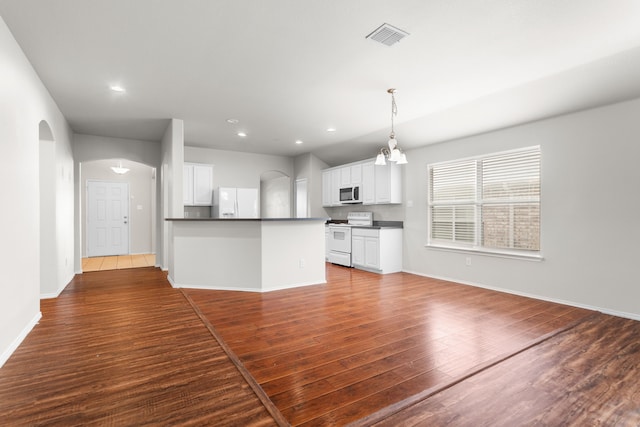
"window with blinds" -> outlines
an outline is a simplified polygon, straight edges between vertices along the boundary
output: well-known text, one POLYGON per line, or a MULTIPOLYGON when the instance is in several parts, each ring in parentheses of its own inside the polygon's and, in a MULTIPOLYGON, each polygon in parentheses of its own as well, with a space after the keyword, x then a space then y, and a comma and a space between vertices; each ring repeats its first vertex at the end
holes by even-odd
POLYGON ((518 150, 493 154, 482 157, 428 165, 429 193, 429 245, 504 253, 539 253, 540 246, 540 147, 536 146, 518 150))

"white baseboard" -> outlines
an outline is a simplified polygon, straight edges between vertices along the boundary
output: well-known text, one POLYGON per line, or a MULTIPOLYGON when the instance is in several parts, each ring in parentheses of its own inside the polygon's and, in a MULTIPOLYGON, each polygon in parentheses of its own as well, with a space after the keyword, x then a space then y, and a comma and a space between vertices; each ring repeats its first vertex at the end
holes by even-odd
POLYGON ((70 278, 66 278, 68 279, 63 283, 67 283, 65 285, 56 290, 56 292, 52 293, 40 294, 40 299, 51 299, 56 298, 59 296, 75 277, 75 273, 73 274, 72 274, 70 278))
POLYGON ((452 282, 464 285, 472 286, 495 291, 531 298, 551 302, 600 312, 602 313, 624 318, 640 321, 640 314, 619 311, 597 306, 593 306, 572 301, 569 301, 545 296, 496 287, 481 284, 473 282, 462 281, 446 277, 428 275, 426 274, 410 271, 403 271, 407 273, 430 278, 452 282))
POLYGON ((239 287, 227 286, 223 287, 204 285, 185 285, 176 283, 168 276, 166 277, 173 288, 197 289, 206 290, 238 291, 247 292, 253 292, 264 293, 278 290, 282 290, 308 286, 326 284, 326 280, 299 283, 273 287, 266 289, 261 289, 254 287, 239 287))
POLYGON ((0 356, 0 368, 2 367, 23 341, 39 321, 41 319, 42 315, 40 311, 34 316, 34 317, 24 328, 21 332, 14 340, 7 349, 4 350, 0 356))
POLYGON ((177 288, 182 287, 177 285, 176 285, 174 281, 170 275, 168 273, 167 278, 168 282, 170 283, 173 288, 177 288))
POLYGON ((318 285, 322 285, 327 283, 325 279, 322 279, 322 281, 315 281, 303 282, 281 286, 269 287, 271 288, 261 290, 260 292, 269 292, 279 290, 291 289, 296 288, 308 286, 318 285))

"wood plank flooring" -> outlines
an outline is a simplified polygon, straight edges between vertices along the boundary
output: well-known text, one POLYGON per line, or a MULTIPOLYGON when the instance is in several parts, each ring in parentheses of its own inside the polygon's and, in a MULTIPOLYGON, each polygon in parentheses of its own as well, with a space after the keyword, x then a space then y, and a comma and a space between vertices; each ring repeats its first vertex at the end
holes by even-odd
POLYGON ((132 426, 154 425, 273 426, 277 423, 180 292, 170 287, 163 272, 155 267, 92 273, 77 276, 58 298, 41 301, 42 320, 0 370, 0 426, 87 426, 91 425, 132 426))
POLYGON ((328 284, 261 294, 221 291, 183 290, 204 315, 292 425, 341 425, 353 422, 413 396, 451 384, 546 338, 591 314, 586 310, 401 273, 383 276, 328 264, 328 284))
POLYGON ((256 426, 288 425, 417 426, 640 426, 640 322, 402 273, 382 276, 327 264, 328 284, 262 294, 172 289, 160 269, 146 268, 97 272, 77 276, 58 298, 41 301, 43 318, 0 371, 0 425, 16 426, 141 425, 256 426))
POLYGON ((132 268, 149 267, 155 266, 155 254, 136 254, 134 255, 125 255, 101 257, 82 258, 82 271, 84 272, 101 271, 132 268))
MULTIPOLYGON (((414 426, 489 426, 493 427, 532 426, 640 426, 640 322, 602 314, 596 314, 572 329, 538 345, 472 377, 376 423, 377 427, 414 426)), ((372 425, 371 419, 362 421, 359 425, 372 425)))

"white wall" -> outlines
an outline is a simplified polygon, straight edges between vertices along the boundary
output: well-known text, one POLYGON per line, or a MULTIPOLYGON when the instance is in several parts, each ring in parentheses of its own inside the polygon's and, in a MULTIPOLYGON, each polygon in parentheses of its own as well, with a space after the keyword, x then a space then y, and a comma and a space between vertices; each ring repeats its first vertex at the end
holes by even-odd
POLYGON ((4 162, 0 172, 0 179, 3 184, 1 192, 4 208, 0 210, 0 221, 3 225, 2 242, 0 246, 0 269, 2 276, 0 283, 0 366, 3 364, 39 319, 40 281, 40 207, 39 184, 39 126, 44 119, 52 131, 52 138, 55 142, 55 154, 49 161, 55 163, 55 179, 56 205, 55 212, 47 212, 55 217, 55 251, 49 255, 56 263, 56 287, 61 290, 73 276, 73 182, 74 168, 71 150, 71 131, 65 119, 23 53, 2 19, 0 17, 0 156, 4 162))
POLYGON ((297 156, 294 160, 295 180, 302 179, 307 179, 308 203, 308 217, 327 217, 328 213, 322 205, 322 170, 330 166, 311 153, 307 153, 297 156))
POLYGON ((636 267, 640 237, 640 199, 638 187, 640 183, 640 99, 610 106, 559 117, 408 151, 404 179, 405 201, 413 201, 413 207, 406 209, 404 224, 404 270, 424 275, 449 279, 594 308, 607 312, 640 319, 640 295, 636 267), (424 247, 427 240, 427 164, 540 144, 542 153, 541 240, 543 261, 537 262, 438 250, 424 247), (464 265, 466 256, 471 256, 471 266, 464 265))
POLYGON ((161 152, 162 166, 160 172, 161 197, 160 202, 161 208, 157 211, 162 212, 162 220, 158 225, 162 229, 160 245, 162 249, 162 256, 155 259, 161 258, 161 267, 166 270, 172 269, 173 259, 173 250, 170 246, 171 224, 163 219, 168 218, 180 218, 184 217, 183 197, 182 193, 183 189, 184 144, 184 122, 179 119, 171 119, 161 141, 161 152))

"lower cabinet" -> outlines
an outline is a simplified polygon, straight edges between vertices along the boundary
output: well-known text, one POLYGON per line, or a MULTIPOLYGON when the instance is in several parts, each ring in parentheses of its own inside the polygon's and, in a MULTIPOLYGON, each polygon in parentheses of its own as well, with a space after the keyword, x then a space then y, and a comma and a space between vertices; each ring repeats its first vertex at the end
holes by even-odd
POLYGON ((378 273, 390 273, 402 271, 402 229, 392 228, 372 229, 352 227, 352 263, 354 267, 378 273))
POLYGON ((329 244, 328 246, 329 238, 330 234, 328 225, 325 225, 325 260, 328 260, 329 258, 329 244))

